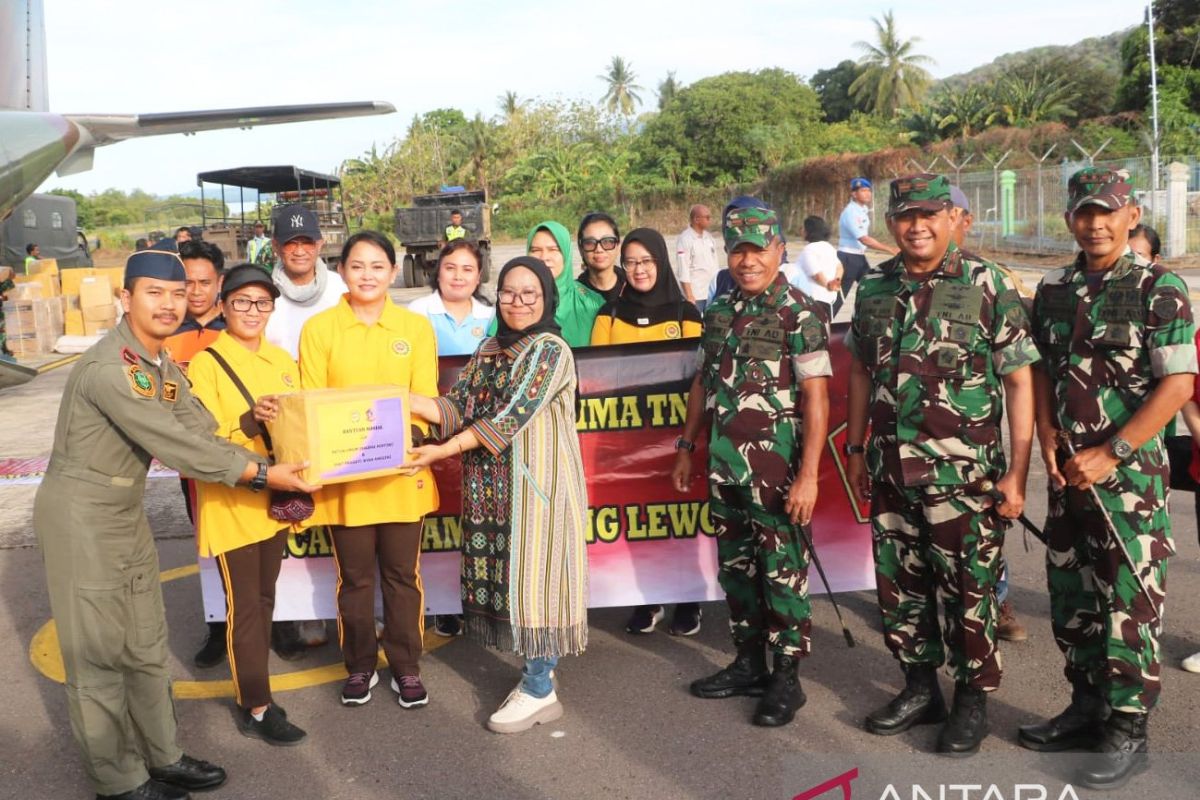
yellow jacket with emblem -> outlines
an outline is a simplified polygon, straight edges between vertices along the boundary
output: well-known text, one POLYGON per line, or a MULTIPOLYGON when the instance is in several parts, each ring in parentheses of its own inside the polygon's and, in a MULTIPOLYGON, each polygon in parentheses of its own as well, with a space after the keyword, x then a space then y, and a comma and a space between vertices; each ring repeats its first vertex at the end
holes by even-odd
MULTIPOLYGON (((397 306, 389 298, 378 322, 368 325, 358 319, 344 295, 337 305, 312 317, 303 328, 300 341, 300 375, 304 389, 333 388, 393 384, 430 397, 437 396, 438 367, 435 332, 428 319, 397 306)), ((426 468, 411 476, 393 475, 328 485, 315 494, 316 511, 309 525, 328 524, 353 527, 398 522, 415 522, 438 507, 439 499, 432 472, 426 468)), ((413 420, 425 434, 429 428, 423 421, 413 420)))
MULTIPOLYGON (((270 496, 268 492, 253 492, 212 483, 197 483, 197 543, 200 556, 215 556, 233 549, 268 539, 286 525, 269 517, 270 496)), ((241 428, 241 417, 250 410, 249 404, 222 366, 207 351, 200 351, 191 360, 188 374, 194 394, 215 417, 218 437, 251 450, 266 459, 267 452, 261 437, 248 438, 241 428)), ((261 338, 258 352, 251 351, 223 330, 210 346, 226 360, 254 398, 295 391, 301 387, 299 368, 286 351, 261 338)))

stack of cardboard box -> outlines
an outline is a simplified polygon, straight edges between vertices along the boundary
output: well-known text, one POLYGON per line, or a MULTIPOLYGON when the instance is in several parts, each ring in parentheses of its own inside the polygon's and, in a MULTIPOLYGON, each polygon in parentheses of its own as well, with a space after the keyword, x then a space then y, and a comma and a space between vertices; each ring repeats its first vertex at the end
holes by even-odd
POLYGON ((84 335, 89 336, 101 335, 116 326, 116 311, 113 288, 108 276, 104 275, 85 276, 80 280, 78 300, 84 335))
POLYGON ((6 325, 7 341, 9 348, 18 359, 35 359, 51 351, 62 330, 61 300, 57 297, 46 299, 11 299, 3 304, 6 325))

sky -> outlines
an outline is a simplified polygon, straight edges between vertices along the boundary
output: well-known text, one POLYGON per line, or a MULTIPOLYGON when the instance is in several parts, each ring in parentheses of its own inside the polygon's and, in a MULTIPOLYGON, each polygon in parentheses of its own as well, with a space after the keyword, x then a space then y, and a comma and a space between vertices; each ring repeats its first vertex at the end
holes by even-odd
POLYGON ((246 165, 289 164, 332 173, 341 162, 400 137, 415 114, 447 105, 489 117, 498 114, 498 96, 511 89, 521 98, 600 99, 605 87, 599 77, 615 54, 632 63, 645 108, 655 107, 655 88, 670 69, 683 84, 726 71, 781 67, 804 77, 859 55, 853 43, 874 38, 872 20, 892 8, 902 38, 921 37, 915 50, 936 59, 932 74, 941 78, 984 64, 1004 53, 1050 44, 1070 44, 1140 23, 1143 4, 1134 0, 1023 0, 954 2, 765 0, 744 4, 698 0, 675 2, 611 0, 595 5, 546 0, 460 0, 450 3, 367 0, 202 0, 197 2, 49 0, 45 4, 50 109, 59 113, 143 113, 295 103, 375 100, 391 102, 398 112, 384 116, 139 139, 99 149, 91 172, 47 180, 41 190, 59 187, 91 192, 138 188, 161 195, 194 190, 196 172, 246 165))

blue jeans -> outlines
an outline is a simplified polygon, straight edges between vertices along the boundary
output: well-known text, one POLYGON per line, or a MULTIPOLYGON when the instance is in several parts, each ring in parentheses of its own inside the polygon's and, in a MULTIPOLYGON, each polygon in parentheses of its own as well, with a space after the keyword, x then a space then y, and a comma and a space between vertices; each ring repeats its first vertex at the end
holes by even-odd
POLYGON ((526 659, 525 665, 522 671, 522 690, 529 695, 540 699, 548 696, 553 690, 551 671, 556 667, 558 660, 557 656, 549 658, 540 658, 526 659))
POLYGON ((996 587, 997 602, 1002 604, 1006 601, 1008 594, 1008 568, 1007 561, 1001 558, 1001 572, 996 587))

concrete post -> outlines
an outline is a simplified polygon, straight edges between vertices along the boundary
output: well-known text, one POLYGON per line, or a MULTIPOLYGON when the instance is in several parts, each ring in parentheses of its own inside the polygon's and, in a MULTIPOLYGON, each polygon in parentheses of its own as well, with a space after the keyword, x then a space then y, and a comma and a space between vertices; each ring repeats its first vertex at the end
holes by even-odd
POLYGON ((1184 256, 1187 251, 1187 198, 1188 168, 1186 164, 1179 162, 1173 162, 1167 166, 1167 236, 1164 255, 1169 258, 1184 256))
POLYGON ((1001 217, 1001 236, 1009 236, 1013 234, 1015 226, 1015 193, 1016 173, 1011 170, 1005 170, 1000 173, 999 181, 1001 197, 1000 201, 1001 217))

